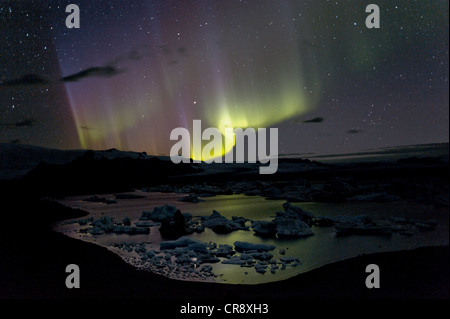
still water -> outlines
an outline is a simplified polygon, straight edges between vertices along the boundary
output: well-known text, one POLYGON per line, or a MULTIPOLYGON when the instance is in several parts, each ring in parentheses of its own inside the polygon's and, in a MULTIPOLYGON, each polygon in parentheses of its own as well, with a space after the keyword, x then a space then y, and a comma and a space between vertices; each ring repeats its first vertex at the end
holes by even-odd
MULTIPOLYGON (((394 233, 392 237, 372 236, 355 236, 337 237, 333 227, 312 227, 315 236, 299 239, 265 239, 253 235, 253 231, 236 231, 229 234, 217 234, 208 229, 201 233, 195 233, 188 236, 203 242, 232 245, 236 241, 242 241, 274 245, 276 249, 271 252, 277 261, 281 257, 290 257, 299 258, 300 265, 276 270, 274 274, 268 271, 264 274, 257 273, 254 268, 218 263, 211 264, 213 271, 217 276, 209 281, 243 284, 255 284, 281 280, 330 263, 370 253, 411 249, 424 246, 445 245, 449 243, 448 232, 448 208, 438 208, 406 201, 400 201, 392 203, 294 203, 294 205, 310 212, 315 216, 364 215, 369 216, 374 220, 383 220, 393 216, 420 219, 434 219, 439 221, 435 231, 415 231, 411 237, 394 233), (285 249, 285 255, 280 254, 281 249, 285 249)), ((149 193, 137 191, 135 194, 146 196, 142 198, 117 200, 117 204, 94 203, 82 201, 87 196, 69 197, 59 201, 64 205, 85 210, 95 219, 105 216, 114 217, 117 222, 128 216, 132 224, 138 221, 142 211, 151 211, 155 207, 171 204, 180 209, 183 213, 189 212, 196 216, 210 215, 214 209, 230 219, 234 216, 244 217, 251 220, 271 220, 277 211, 282 211, 283 200, 267 200, 259 196, 225 195, 203 198, 203 202, 196 203, 180 202, 176 200, 185 195, 162 193, 149 193)), ((147 249, 158 249, 162 239, 157 226, 150 227, 150 234, 142 235, 110 234, 92 235, 78 232, 85 226, 65 221, 54 225, 54 229, 71 237, 103 246, 118 254, 126 261, 137 266, 134 252, 129 252, 110 246, 116 243, 144 243, 147 249)), ((99 197, 113 197, 113 195, 99 195, 99 197)), ((196 280, 188 277, 187 280, 196 280)))

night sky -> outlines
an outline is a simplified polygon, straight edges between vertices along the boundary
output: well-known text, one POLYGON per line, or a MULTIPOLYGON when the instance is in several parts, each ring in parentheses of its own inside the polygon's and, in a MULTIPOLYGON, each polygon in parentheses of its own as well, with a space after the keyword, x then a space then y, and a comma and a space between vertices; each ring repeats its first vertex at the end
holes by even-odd
POLYGON ((202 119, 202 127, 277 127, 279 131, 279 150, 281 154, 302 153, 331 154, 403 145, 448 142, 449 128, 448 76, 449 60, 449 44, 448 1, 384 1, 216 0, 65 1, 61 0, 21 1, 0 1, 0 141, 44 146, 65 149, 84 148, 103 149, 114 148, 168 155, 173 142, 168 139, 173 128, 180 127, 192 128, 192 119, 202 119), (381 8, 381 29, 366 29, 365 6, 374 2, 381 8), (79 5, 81 12, 81 29, 69 29, 65 27, 66 6, 71 3, 79 5))

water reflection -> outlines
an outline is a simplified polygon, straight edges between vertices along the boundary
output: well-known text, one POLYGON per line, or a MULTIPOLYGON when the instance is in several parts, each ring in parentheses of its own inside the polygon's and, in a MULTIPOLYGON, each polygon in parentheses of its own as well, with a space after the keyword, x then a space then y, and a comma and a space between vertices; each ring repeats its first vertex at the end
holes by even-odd
MULTIPOLYGON (((276 249, 270 252, 277 261, 282 257, 300 258, 300 265, 293 267, 287 266, 284 270, 278 269, 272 274, 269 270, 264 274, 257 273, 254 267, 247 267, 218 263, 211 264, 214 274, 219 275, 213 281, 231 283, 254 284, 285 279, 329 263, 369 253, 409 249, 431 245, 448 245, 448 214, 444 214, 434 207, 419 205, 415 203, 402 201, 393 203, 294 203, 294 205, 312 213, 316 216, 367 215, 375 220, 395 216, 423 219, 438 219, 438 228, 431 232, 419 232, 409 238, 395 233, 392 237, 360 236, 336 237, 334 229, 330 227, 323 228, 311 226, 315 236, 299 239, 270 239, 254 236, 252 231, 237 230, 229 234, 217 234, 208 229, 201 233, 194 233, 188 237, 208 243, 233 245, 234 241, 241 241, 262 244, 275 245, 276 249), (279 254, 284 250, 285 254, 279 254)), ((277 211, 282 211, 283 200, 267 200, 258 196, 230 195, 203 198, 204 202, 194 203, 180 202, 176 200, 184 195, 177 194, 146 193, 140 192, 146 198, 118 200, 117 204, 92 203, 82 201, 83 197, 72 197, 59 201, 66 206, 87 210, 94 219, 104 216, 112 216, 117 221, 129 216, 132 224, 138 221, 142 211, 151 211, 154 207, 170 204, 175 206, 183 212, 189 212, 196 216, 208 216, 215 209, 230 220, 233 216, 240 216, 252 220, 271 220, 277 211)), ((79 230, 86 226, 75 224, 59 223, 55 229, 72 237, 104 246, 121 255, 124 260, 139 266, 135 259, 138 254, 110 247, 116 243, 125 243, 144 244, 147 249, 158 249, 162 240, 157 226, 152 228, 149 234, 132 235, 120 234, 89 235, 80 233, 79 230)))

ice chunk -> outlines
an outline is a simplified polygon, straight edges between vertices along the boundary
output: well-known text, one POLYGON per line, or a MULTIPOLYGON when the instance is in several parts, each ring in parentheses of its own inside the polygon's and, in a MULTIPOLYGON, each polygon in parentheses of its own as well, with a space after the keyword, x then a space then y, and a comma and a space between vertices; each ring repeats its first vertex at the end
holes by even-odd
POLYGON ((159 207, 155 207, 153 211, 149 212, 143 211, 140 220, 148 220, 150 219, 154 221, 162 221, 172 219, 174 218, 176 212, 179 211, 175 206, 171 205, 166 205, 159 207))
POLYGON ((198 248, 201 246, 205 248, 207 247, 207 244, 205 244, 200 241, 184 236, 176 240, 172 241, 161 242, 160 247, 161 250, 166 249, 174 249, 178 247, 187 247, 191 245, 194 245, 192 246, 198 248))

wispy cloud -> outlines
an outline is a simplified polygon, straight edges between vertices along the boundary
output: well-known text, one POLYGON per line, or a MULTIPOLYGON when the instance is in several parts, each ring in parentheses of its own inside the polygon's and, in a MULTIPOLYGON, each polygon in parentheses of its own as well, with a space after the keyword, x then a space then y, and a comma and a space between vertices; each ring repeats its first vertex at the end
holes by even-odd
POLYGON ((30 127, 35 125, 36 121, 35 119, 31 118, 21 121, 12 123, 0 123, 0 126, 9 128, 20 127, 30 127))
POLYGON ((104 77, 108 78, 124 72, 123 70, 119 70, 114 67, 109 65, 110 66, 95 67, 91 67, 79 72, 62 78, 63 83, 64 82, 75 82, 85 78, 94 77, 104 77))
POLYGON ((323 117, 318 117, 308 120, 301 121, 301 123, 321 123, 325 120, 324 119, 323 117))
POLYGON ((44 85, 49 83, 49 81, 48 80, 41 76, 36 74, 26 74, 19 78, 11 80, 3 81, 2 85, 7 86, 25 86, 44 85))

